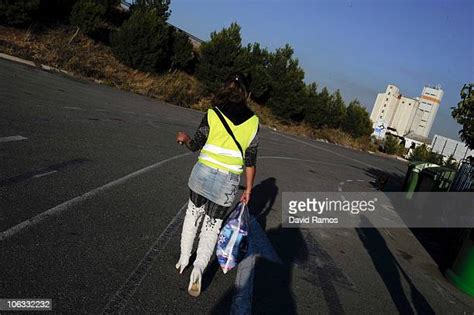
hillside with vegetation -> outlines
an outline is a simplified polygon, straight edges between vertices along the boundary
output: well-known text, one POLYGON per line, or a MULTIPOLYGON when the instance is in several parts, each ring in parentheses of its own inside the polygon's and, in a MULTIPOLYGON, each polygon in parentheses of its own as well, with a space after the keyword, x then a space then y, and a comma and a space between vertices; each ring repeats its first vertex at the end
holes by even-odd
POLYGON ((117 0, 26 0, 22 1, 0 1, 0 52, 20 57, 59 68, 81 77, 122 89, 152 97, 180 106, 203 110, 208 108, 213 94, 231 73, 241 73, 247 78, 250 106, 257 112, 264 124, 281 131, 325 140, 359 149, 375 151, 376 147, 371 141, 372 125, 366 108, 356 99, 346 105, 339 90, 332 93, 326 88, 305 81, 305 74, 290 44, 271 51, 257 43, 243 45, 239 25, 235 23, 211 34, 210 39, 197 48, 192 46, 186 34, 167 23, 170 13, 168 0, 139 0, 127 11, 121 10, 117 0))

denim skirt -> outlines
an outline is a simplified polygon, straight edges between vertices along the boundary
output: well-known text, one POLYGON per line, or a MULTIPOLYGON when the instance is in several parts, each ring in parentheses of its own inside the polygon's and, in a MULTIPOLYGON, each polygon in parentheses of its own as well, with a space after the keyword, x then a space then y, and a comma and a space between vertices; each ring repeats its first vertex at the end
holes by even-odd
POLYGON ((199 162, 197 162, 193 168, 188 183, 189 188, 196 193, 204 197, 218 205, 226 207, 230 207, 232 204, 237 194, 240 181, 240 175, 235 174, 207 166, 199 162))

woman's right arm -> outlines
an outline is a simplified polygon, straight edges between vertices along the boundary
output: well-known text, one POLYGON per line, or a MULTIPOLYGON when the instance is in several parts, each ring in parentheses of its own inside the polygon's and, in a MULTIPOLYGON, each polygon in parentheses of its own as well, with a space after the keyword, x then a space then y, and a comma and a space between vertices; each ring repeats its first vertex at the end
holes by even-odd
POLYGON ((186 134, 180 131, 177 136, 177 141, 182 143, 186 145, 186 146, 190 151, 195 152, 201 149, 206 143, 209 132, 209 127, 207 119, 207 113, 203 118, 201 122, 192 139, 186 134))

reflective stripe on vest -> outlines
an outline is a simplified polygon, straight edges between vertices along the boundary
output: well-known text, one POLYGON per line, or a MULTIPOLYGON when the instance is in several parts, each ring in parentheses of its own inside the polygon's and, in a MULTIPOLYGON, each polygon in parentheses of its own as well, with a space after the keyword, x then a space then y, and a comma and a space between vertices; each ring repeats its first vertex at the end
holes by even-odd
MULTIPOLYGON (((213 109, 210 109, 207 115, 209 127, 209 133, 207 141, 205 145, 202 149, 199 158, 200 162, 211 167, 226 170, 230 172, 238 174, 242 173, 244 162, 240 151, 234 141, 229 134, 216 114, 213 109)), ((254 115, 242 124, 235 126, 229 119, 223 115, 237 140, 240 144, 244 153, 252 141, 256 134, 258 129, 258 118, 254 115)))

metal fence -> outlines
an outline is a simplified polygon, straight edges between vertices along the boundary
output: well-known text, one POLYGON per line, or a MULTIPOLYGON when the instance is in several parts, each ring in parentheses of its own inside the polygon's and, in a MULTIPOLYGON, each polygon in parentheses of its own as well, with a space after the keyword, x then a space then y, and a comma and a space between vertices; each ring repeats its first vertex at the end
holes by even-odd
POLYGON ((451 186, 451 191, 460 191, 458 192, 467 191, 474 191, 474 163, 473 159, 462 160, 458 169, 455 177, 451 186))

